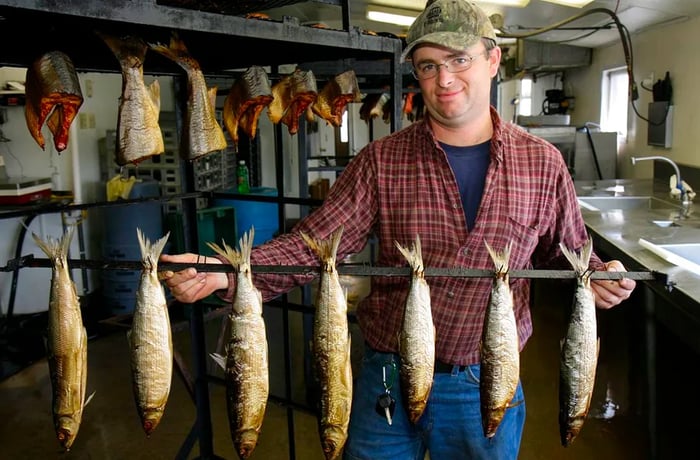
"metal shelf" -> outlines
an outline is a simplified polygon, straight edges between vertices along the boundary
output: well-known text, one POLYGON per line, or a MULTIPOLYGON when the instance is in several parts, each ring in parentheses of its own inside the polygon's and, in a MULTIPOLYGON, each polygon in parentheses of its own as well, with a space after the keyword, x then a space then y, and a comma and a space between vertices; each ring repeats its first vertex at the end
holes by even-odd
MULTIPOLYGON (((99 0, 52 2, 37 0, 1 0, 0 5, 0 38, 7 44, 0 55, 0 65, 26 67, 49 47, 63 51, 70 56, 78 70, 119 72, 119 66, 112 53, 94 32, 98 30, 119 36, 134 35, 152 43, 169 43, 172 30, 177 30, 190 52, 199 62, 205 74, 213 74, 252 66, 295 64, 312 60, 329 60, 354 58, 367 60, 395 58, 397 63, 401 50, 401 40, 394 38, 368 35, 355 28, 348 30, 321 29, 300 25, 296 18, 288 17, 281 21, 250 19, 238 16, 159 5, 155 0, 130 1, 126 0, 114 0, 107 2, 99 0), (34 40, 16 40, 25 35, 30 23, 34 40)), ((158 74, 181 74, 181 69, 174 63, 156 53, 148 53, 143 72, 158 74)))

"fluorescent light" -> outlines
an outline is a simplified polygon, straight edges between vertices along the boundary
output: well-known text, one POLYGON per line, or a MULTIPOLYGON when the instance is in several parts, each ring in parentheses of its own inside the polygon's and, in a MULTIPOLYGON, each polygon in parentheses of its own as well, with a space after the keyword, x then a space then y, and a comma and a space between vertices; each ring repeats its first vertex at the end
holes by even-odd
POLYGON ((484 0, 482 1, 477 1, 477 3, 488 3, 498 5, 517 7, 523 7, 527 6, 530 0, 484 0))
POLYGON ((552 3, 558 4, 571 7, 581 8, 586 5, 592 2, 594 0, 542 0, 547 2, 552 3))
POLYGON ((393 24, 401 26, 410 26, 415 20, 417 16, 410 16, 406 15, 382 12, 378 11, 368 10, 367 13, 367 19, 378 22, 393 24))

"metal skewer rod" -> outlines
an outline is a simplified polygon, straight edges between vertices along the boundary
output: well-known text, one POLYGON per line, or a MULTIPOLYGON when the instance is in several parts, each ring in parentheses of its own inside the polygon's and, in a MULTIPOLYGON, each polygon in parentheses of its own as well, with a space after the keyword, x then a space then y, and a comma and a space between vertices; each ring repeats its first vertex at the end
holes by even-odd
MULTIPOLYGON (((411 276, 411 269, 407 267, 381 267, 356 264, 351 265, 338 265, 339 275, 368 276, 411 276)), ((68 263, 71 270, 80 268, 104 270, 141 270, 143 266, 141 261, 87 260, 69 259, 68 263)), ((425 277, 460 277, 471 278, 480 277, 489 278, 494 276, 494 270, 463 268, 436 268, 426 267, 425 272, 425 277)), ((620 272, 596 271, 591 274, 591 279, 605 279, 614 280, 625 279, 666 281, 665 273, 650 271, 632 271, 620 272)), ((304 275, 314 276, 318 274, 319 266, 252 265, 252 271, 257 274, 304 275)), ((512 278, 553 279, 574 279, 578 275, 572 270, 552 270, 532 269, 530 270, 511 270, 508 275, 512 278)), ((235 272, 235 267, 229 264, 219 264, 197 263, 193 264, 175 263, 163 263, 158 266, 159 272, 183 270, 189 268, 194 268, 200 272, 219 272, 230 273, 235 272)), ((0 271, 9 271, 24 267, 52 267, 51 260, 47 258, 38 258, 31 256, 26 256, 9 261, 7 266, 0 268, 0 271)))

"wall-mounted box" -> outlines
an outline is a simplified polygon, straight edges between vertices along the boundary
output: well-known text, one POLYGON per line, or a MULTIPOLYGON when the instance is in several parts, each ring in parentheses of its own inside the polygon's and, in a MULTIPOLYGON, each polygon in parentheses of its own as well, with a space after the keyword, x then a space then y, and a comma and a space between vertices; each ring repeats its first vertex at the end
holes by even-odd
POLYGON ((532 72, 560 71, 562 70, 590 66, 592 58, 592 49, 590 48, 555 43, 541 42, 529 39, 518 39, 517 46, 516 66, 517 70, 522 70, 532 72))
POLYGON ((672 137, 673 127, 672 123, 674 106, 668 101, 649 102, 648 119, 648 145, 666 148, 671 148, 672 144, 672 137))

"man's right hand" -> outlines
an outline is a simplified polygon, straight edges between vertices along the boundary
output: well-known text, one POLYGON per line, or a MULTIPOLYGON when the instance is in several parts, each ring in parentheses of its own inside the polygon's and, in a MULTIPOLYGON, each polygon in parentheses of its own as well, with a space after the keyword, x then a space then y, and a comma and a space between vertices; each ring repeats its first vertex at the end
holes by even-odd
MULTIPOLYGON (((160 277, 163 279, 173 295, 179 301, 185 303, 193 303, 206 297, 218 290, 224 289, 228 289, 228 278, 226 273, 220 272, 204 272, 200 273, 193 267, 178 272, 168 271, 161 272, 160 277)), ((173 255, 161 254, 160 261, 166 263, 189 263, 193 264, 200 263, 210 263, 221 264, 222 262, 217 258, 209 256, 203 256, 191 253, 173 255)))

